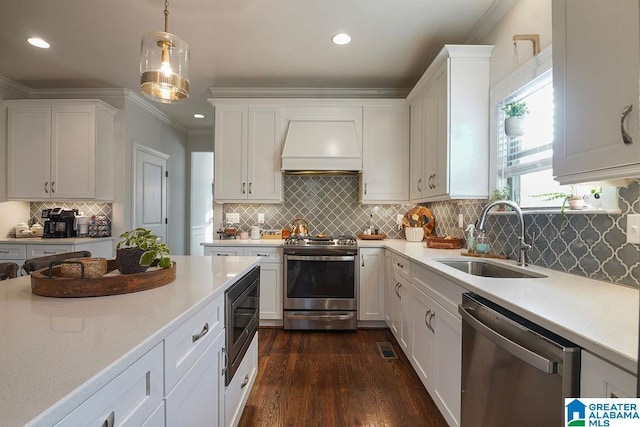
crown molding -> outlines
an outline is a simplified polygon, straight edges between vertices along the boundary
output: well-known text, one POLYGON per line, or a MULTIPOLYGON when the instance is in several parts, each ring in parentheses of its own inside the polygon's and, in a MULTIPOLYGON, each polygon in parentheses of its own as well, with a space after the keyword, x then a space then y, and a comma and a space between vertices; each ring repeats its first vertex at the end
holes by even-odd
POLYGON ((491 32, 502 18, 504 18, 511 9, 519 0, 496 0, 487 10, 469 33, 465 41, 466 44, 478 44, 486 36, 491 32))
POLYGON ((9 90, 21 96, 30 97, 31 89, 23 85, 16 82, 5 77, 0 75, 0 88, 9 90))
POLYGON ((335 99, 348 98, 377 98, 392 99, 396 98, 403 99, 409 94, 411 88, 280 88, 258 87, 210 87, 210 91, 214 99, 229 98, 331 98, 335 99))
POLYGON ((186 135, 189 130, 179 123, 173 120, 168 116, 152 104, 145 98, 137 93, 129 89, 123 89, 125 98, 133 102, 157 118, 163 121, 171 126, 175 129, 186 135))

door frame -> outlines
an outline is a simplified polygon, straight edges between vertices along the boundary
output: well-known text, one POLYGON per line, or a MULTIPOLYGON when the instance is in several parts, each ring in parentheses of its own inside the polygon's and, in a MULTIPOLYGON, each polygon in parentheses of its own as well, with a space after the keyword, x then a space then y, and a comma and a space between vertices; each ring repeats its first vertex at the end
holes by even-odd
MULTIPOLYGON (((137 227, 136 220, 137 177, 137 162, 138 152, 143 152, 161 158, 166 161, 167 171, 170 169, 170 155, 140 143, 134 142, 133 146, 132 165, 132 220, 133 228, 137 227)), ((165 218, 169 217, 170 196, 169 179, 165 176, 165 194, 166 198, 165 203, 166 207, 165 218)), ((164 226, 165 230, 165 243, 169 246, 169 240, 168 225, 166 222, 164 226)))

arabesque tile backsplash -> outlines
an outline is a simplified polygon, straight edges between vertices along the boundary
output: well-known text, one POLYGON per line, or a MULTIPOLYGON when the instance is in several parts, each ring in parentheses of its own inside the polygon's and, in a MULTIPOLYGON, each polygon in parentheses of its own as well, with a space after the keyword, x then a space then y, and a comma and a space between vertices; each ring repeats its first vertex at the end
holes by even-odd
MULTIPOLYGON (((633 181, 626 187, 619 188, 619 207, 622 214, 568 214, 566 224, 560 214, 525 214, 526 238, 529 243, 535 234, 533 248, 529 253, 532 264, 591 278, 640 288, 640 245, 626 243, 626 216, 631 213, 640 213, 640 181, 633 181)), ((359 177, 288 176, 284 177, 284 203, 280 205, 264 204, 223 204, 223 213, 240 212, 240 225, 244 230, 256 223, 258 213, 265 213, 264 229, 280 229, 291 224, 294 218, 302 217, 310 221, 310 233, 345 234, 358 235, 369 223, 369 215, 373 212, 374 224, 390 238, 403 238, 402 232, 398 232, 395 225, 397 215, 406 213, 415 204, 393 204, 363 205, 359 203, 359 177)), ((425 204, 432 212, 436 222, 434 235, 463 237, 463 230, 457 227, 459 214, 463 215, 465 225, 477 221, 486 200, 453 200, 425 204)), ((491 215, 487 223, 487 232, 493 243, 493 252, 502 253, 514 258, 517 239, 513 230, 517 225, 517 217, 508 215, 491 215)))

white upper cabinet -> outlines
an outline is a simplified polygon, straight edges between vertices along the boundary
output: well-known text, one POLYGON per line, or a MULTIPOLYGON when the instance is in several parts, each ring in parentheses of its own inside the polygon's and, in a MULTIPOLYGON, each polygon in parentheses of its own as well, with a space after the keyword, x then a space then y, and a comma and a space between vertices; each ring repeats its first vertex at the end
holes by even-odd
POLYGON ((227 105, 215 103, 214 155, 215 159, 215 202, 241 202, 245 201, 273 203, 282 203, 282 174, 280 166, 283 132, 282 107, 267 106, 227 105))
POLYGON ((411 108, 411 172, 410 193, 412 202, 434 201, 455 198, 488 198, 489 134, 488 130, 489 104, 489 69, 492 46, 446 45, 429 67, 407 98, 411 108))
POLYGON ((409 107, 405 100, 398 100, 387 105, 363 106, 363 172, 361 182, 361 199, 362 203, 373 202, 407 202, 409 195, 409 126, 410 112, 409 107))
POLYGON ((553 0, 552 4, 553 62, 554 97, 555 104, 553 169, 555 178, 563 184, 608 180, 640 176, 639 85, 640 61, 640 6, 637 0, 604 1, 600 0, 553 0))
POLYGON ((117 110, 101 101, 93 100, 20 100, 6 102, 8 115, 7 134, 7 194, 9 199, 24 200, 113 200, 113 166, 114 116, 117 110))

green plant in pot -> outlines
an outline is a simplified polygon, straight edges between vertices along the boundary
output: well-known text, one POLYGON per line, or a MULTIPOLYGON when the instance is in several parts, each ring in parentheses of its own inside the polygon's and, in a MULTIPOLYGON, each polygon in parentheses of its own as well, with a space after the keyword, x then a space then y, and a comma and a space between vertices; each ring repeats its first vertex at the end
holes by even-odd
POLYGON ((544 197, 543 200, 548 201, 553 200, 562 199, 562 203, 560 211, 563 219, 563 226, 567 220, 565 211, 567 206, 572 210, 579 210, 584 208, 584 200, 581 196, 577 195, 577 189, 572 186, 570 192, 557 192, 545 193, 532 196, 535 197, 544 197))
MULTIPOLYGON (((510 200, 511 198, 511 190, 509 186, 508 185, 504 185, 502 189, 498 189, 496 188, 493 192, 491 196, 490 201, 505 200, 510 200)), ((507 209, 505 205, 499 205, 498 208, 499 211, 503 211, 507 209)))
POLYGON ((146 271, 152 265, 156 265, 161 268, 168 268, 172 266, 172 262, 169 257, 170 253, 168 246, 159 240, 158 236, 152 234, 150 230, 140 227, 123 233, 119 236, 122 240, 118 242, 116 249, 116 263, 120 272, 124 274, 138 273, 146 271))
POLYGON ((524 135, 524 121, 523 119, 529 112, 525 101, 515 101, 508 103, 502 108, 506 116, 504 125, 505 134, 510 137, 515 137, 524 135))

